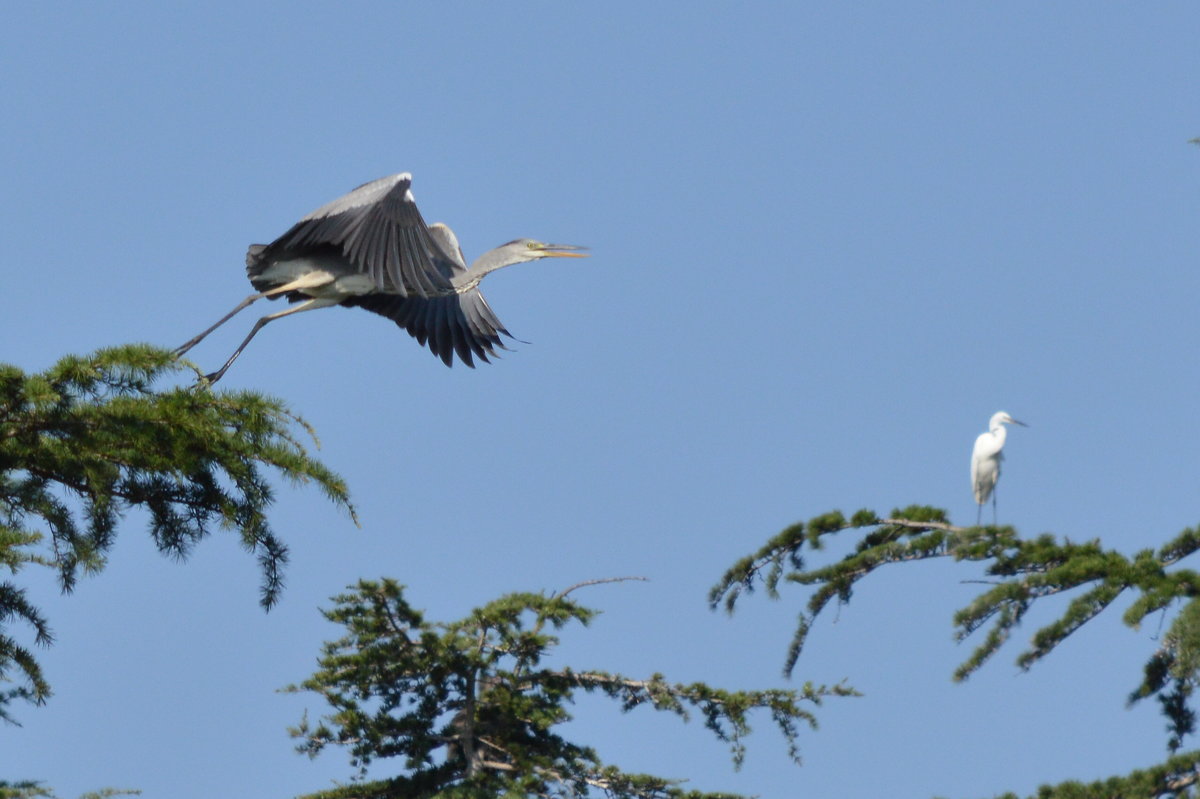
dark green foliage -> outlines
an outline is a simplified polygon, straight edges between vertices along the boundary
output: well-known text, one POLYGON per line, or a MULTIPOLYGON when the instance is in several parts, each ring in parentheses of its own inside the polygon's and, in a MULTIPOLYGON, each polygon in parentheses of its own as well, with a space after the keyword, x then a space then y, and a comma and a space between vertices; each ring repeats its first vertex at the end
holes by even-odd
MULTIPOLYGON (((0 720, 15 723, 7 711, 7 707, 15 698, 38 703, 50 695, 50 688, 32 651, 18 643, 7 631, 15 619, 23 622, 33 629, 35 645, 48 646, 53 640, 47 621, 27 599, 23 590, 7 581, 0 583, 0 684, 10 684, 16 681, 9 674, 15 668, 20 674, 24 684, 0 690, 0 720)), ((37 534, 0 526, 0 563, 14 575, 26 564, 50 566, 50 562, 34 553, 33 548, 42 538, 37 534)))
MULTIPOLYGON (((169 352, 145 345, 105 349, 85 357, 66 357, 42 374, 27 374, 12 366, 0 365, 0 562, 11 574, 30 564, 54 568, 64 591, 71 591, 80 575, 102 570, 120 523, 129 511, 140 508, 149 518, 149 532, 161 553, 184 559, 195 544, 217 529, 233 530, 262 568, 261 604, 268 609, 279 597, 288 550, 267 525, 266 512, 274 498, 268 478, 276 474, 295 484, 313 482, 335 503, 353 513, 343 480, 310 457, 294 432, 312 430, 279 401, 251 392, 215 392, 194 383, 192 372, 169 352), (156 388, 155 383, 185 376, 187 385, 156 388)), ((18 643, 10 631, 13 621, 32 628, 34 645, 48 646, 52 639, 45 619, 28 602, 23 590, 10 581, 0 584, 0 682, 22 684, 0 693, 0 718, 12 698, 43 702, 51 692, 29 648, 18 643)))
POLYGON ((1200 602, 1193 598, 1185 605, 1161 640, 1161 646, 1147 662, 1142 683, 1129 697, 1130 703, 1155 695, 1168 722, 1168 747, 1173 752, 1181 747, 1184 737, 1195 732, 1195 712, 1189 704, 1200 676, 1200 602))
MULTIPOLYGON (((1136 770, 1125 776, 1114 777, 1089 783, 1074 781, 1040 787, 1030 799, 1181 799, 1194 796, 1197 783, 1200 779, 1200 752, 1194 751, 1172 757, 1165 762, 1151 768, 1136 770)), ((1016 794, 1006 793, 995 799, 1019 799, 1016 794)))
POLYGON ((815 719, 800 703, 819 704, 826 695, 852 695, 850 688, 805 685, 801 690, 727 691, 700 684, 669 683, 661 674, 640 681, 605 671, 543 667, 542 658, 559 642, 553 632, 569 624, 587 625, 598 613, 567 597, 577 586, 555 595, 520 593, 506 595, 451 623, 430 623, 405 600, 401 585, 389 579, 361 582, 337 598, 325 617, 347 628, 346 636, 324 645, 317 672, 307 681, 286 690, 319 692, 334 711, 315 725, 304 719, 291 733, 303 741, 297 748, 313 757, 331 743, 346 747, 359 773, 354 783, 311 795, 316 799, 425 796, 452 797, 542 796, 580 797, 591 796, 715 799, 724 795, 681 790, 674 780, 627 773, 601 762, 593 749, 564 739, 553 730, 570 718, 566 708, 578 691, 608 695, 626 712, 643 705, 687 719, 694 711, 717 737, 730 745, 734 763, 741 764, 750 711, 764 710, 788 742, 793 758, 798 759, 796 740, 800 723, 815 727, 815 719), (406 775, 384 780, 366 781, 367 767, 377 759, 399 758, 406 775))
POLYGON ((1102 548, 1096 541, 1079 544, 1045 535, 1024 541, 1009 527, 957 527, 949 524, 944 510, 914 505, 880 519, 870 511, 860 511, 851 522, 843 522, 841 513, 824 514, 805 524, 791 526, 750 557, 736 563, 709 593, 710 604, 732 610, 740 594, 760 581, 777 597, 779 581, 814 586, 785 664, 789 672, 795 665, 811 623, 833 598, 848 604, 855 584, 882 565, 941 557, 988 563, 984 571, 991 587, 955 614, 956 636, 960 641, 987 627, 985 638, 955 673, 956 679, 965 679, 999 649, 1036 600, 1079 589, 1059 618, 1033 634, 1030 648, 1018 655, 1017 664, 1025 670, 1127 591, 1137 592, 1123 619, 1135 628, 1145 616, 1200 593, 1200 575, 1190 570, 1167 570, 1200 547, 1200 535, 1189 528, 1156 553, 1146 549, 1131 557, 1102 548), (864 530, 851 553, 825 567, 805 570, 800 548, 819 549, 820 537, 833 535, 849 528, 864 530), (786 573, 784 563, 793 565, 786 573))
MULTIPOLYGON (((752 555, 733 565, 709 593, 711 607, 723 604, 731 613, 739 596, 761 582, 775 598, 781 581, 813 587, 785 658, 785 672, 793 670, 813 622, 832 599, 848 604, 855 584, 883 565, 941 557, 982 562, 989 587, 953 617, 959 641, 986 629, 983 639, 953 675, 961 681, 983 665, 1008 639, 1037 600, 1072 593, 1060 616, 1034 633, 1029 647, 1018 655, 1016 663, 1026 670, 1123 595, 1131 600, 1122 620, 1136 629, 1147 616, 1183 603, 1159 647, 1148 659, 1141 684, 1129 697, 1130 703, 1155 696, 1167 721, 1168 749, 1174 754, 1197 725, 1191 702, 1200 676, 1200 573, 1177 567, 1179 561, 1200 549, 1200 532, 1189 527, 1157 551, 1146 549, 1130 556, 1104 548, 1096 541, 1075 543, 1046 534, 1025 541, 1010 527, 957 527, 948 523, 944 510, 915 505, 879 519, 872 511, 858 511, 849 523, 836 511, 788 528, 752 555), (813 551, 821 549, 822 539, 852 527, 861 533, 850 553, 824 567, 805 569, 801 551, 805 544, 813 551)), ((1080 797, 1192 797, 1200 765, 1200 754, 1177 755, 1158 767, 1091 784, 1071 783, 1043 787, 1036 796, 1057 799, 1080 797)))
MULTIPOLYGON (((32 781, 10 782, 0 780, 0 799, 60 799, 54 792, 40 783, 32 781)), ((108 799, 109 797, 122 796, 140 795, 141 791, 135 790, 106 788, 96 791, 92 791, 84 794, 78 799, 108 799)))

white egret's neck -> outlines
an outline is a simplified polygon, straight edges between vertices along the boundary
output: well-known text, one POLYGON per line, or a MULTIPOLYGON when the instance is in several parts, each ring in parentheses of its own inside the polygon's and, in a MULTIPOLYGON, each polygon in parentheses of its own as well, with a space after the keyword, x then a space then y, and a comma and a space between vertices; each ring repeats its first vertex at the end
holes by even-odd
POLYGON ((998 422, 991 428, 990 432, 994 438, 998 449, 1002 447, 1006 441, 1007 429, 1003 422, 998 422))
POLYGON ((1012 420, 1005 412, 998 412, 991 417, 989 421, 989 431, 994 433, 998 430, 1004 429, 1003 426, 1012 420))

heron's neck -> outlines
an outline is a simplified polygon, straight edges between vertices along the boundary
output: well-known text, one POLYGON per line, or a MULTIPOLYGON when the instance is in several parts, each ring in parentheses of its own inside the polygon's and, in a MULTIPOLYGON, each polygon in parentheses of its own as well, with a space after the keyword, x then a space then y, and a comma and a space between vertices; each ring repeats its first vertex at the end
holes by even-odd
POLYGON ((1003 447, 1006 440, 1007 428, 1002 424, 1000 424, 991 430, 991 432, 995 439, 998 448, 1003 447))
POLYGON ((454 282, 455 289, 460 293, 474 289, 485 276, 493 271, 520 262, 513 260, 508 253, 493 250, 485 253, 475 260, 467 271, 458 276, 454 282))
POLYGON ((514 259, 510 248, 498 248, 484 253, 472 263, 469 272, 477 275, 481 278, 485 275, 500 268, 520 262, 520 260, 514 259))

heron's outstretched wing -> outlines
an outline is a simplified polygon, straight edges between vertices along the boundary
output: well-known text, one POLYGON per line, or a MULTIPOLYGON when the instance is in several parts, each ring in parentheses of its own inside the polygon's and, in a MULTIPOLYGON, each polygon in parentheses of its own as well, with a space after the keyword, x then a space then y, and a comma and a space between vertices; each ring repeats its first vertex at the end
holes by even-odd
POLYGON ((402 296, 433 297, 451 290, 451 279, 459 267, 442 252, 417 208, 411 192, 411 173, 400 173, 368 183, 310 213, 268 246, 262 255, 269 260, 288 251, 302 251, 308 248, 337 247, 358 271, 371 277, 379 291, 402 296))
POLYGON ((428 226, 428 232, 439 247, 442 253, 452 262, 450 278, 467 271, 467 267, 463 253, 456 236, 450 228, 444 224, 439 222, 428 226))
POLYGON ((506 349, 500 336, 512 337, 496 316, 480 292, 476 288, 460 294, 427 298, 403 297, 376 293, 346 298, 341 304, 352 307, 360 307, 391 319, 451 367, 455 352, 465 365, 474 368, 473 355, 484 362, 497 355, 495 348, 506 349))

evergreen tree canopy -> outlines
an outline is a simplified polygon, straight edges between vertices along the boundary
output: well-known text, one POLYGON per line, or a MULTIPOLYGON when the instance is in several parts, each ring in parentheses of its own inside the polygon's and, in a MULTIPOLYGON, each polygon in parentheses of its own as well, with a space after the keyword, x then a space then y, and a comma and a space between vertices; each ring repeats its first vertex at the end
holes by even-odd
MULTIPOLYGON (((278 401, 252 392, 211 391, 204 385, 154 387, 189 370, 168 351, 140 345, 101 350, 87 357, 66 357, 42 374, 27 374, 11 365, 0 365, 0 562, 12 575, 28 564, 54 568, 64 591, 71 592, 80 575, 102 570, 122 519, 135 508, 148 514, 150 534, 162 554, 185 559, 194 545, 218 528, 234 531, 262 569, 261 604, 268 609, 279 599, 288 549, 267 524, 266 512, 274 497, 268 478, 273 474, 295 483, 315 483, 331 501, 354 514, 343 480, 310 457, 295 433, 297 428, 313 435, 307 424, 278 401)), ((0 682, 18 683, 0 694, 0 718, 10 719, 5 708, 15 698, 41 703, 51 690, 30 648, 18 642, 9 625, 16 620, 32 628, 34 645, 47 645, 53 640, 47 620, 28 600, 24 591, 10 580, 0 583, 0 682)))
POLYGON ((1149 657, 1139 684, 1128 696, 1129 703, 1155 696, 1167 721, 1167 747, 1174 756, 1158 766, 1090 784, 1071 782, 1041 788, 1036 796, 1046 799, 1080 799, 1084 797, 1193 797, 1200 779, 1200 751, 1175 755, 1185 737, 1195 731, 1195 716, 1190 701, 1200 675, 1200 573, 1176 565, 1200 547, 1200 530, 1188 528, 1156 550, 1146 549, 1129 556, 1102 548, 1098 541, 1077 543, 1045 534, 1026 541, 1009 526, 960 527, 950 524, 945 510, 912 505, 882 518, 871 510, 860 510, 849 519, 837 510, 788 527, 750 555, 735 563, 709 592, 710 605, 733 612, 741 596, 760 586, 778 600, 782 583, 813 587, 785 657, 785 673, 793 671, 815 619, 833 600, 848 605, 856 583, 884 565, 938 558, 982 562, 989 587, 954 615, 955 639, 962 641, 987 627, 982 641, 954 673, 955 680, 964 680, 991 658, 1010 637, 1036 601, 1075 591, 1058 618, 1035 632, 1028 648, 1017 656, 1017 665, 1025 671, 1123 595, 1132 598, 1122 620, 1135 630, 1148 615, 1176 606, 1180 608, 1157 648, 1149 657), (820 552, 830 537, 849 529, 864 531, 850 553, 828 565, 807 569, 804 550, 820 552))
MULTIPOLYGON (((59 799, 58 795, 40 783, 33 781, 9 782, 0 780, 0 799, 59 799)), ((90 791, 80 796, 79 799, 108 799, 119 796, 133 796, 140 795, 141 791, 137 790, 104 788, 97 791, 90 791)))
POLYGON ((338 597, 325 617, 347 628, 345 636, 324 646, 317 673, 289 691, 316 691, 332 706, 332 713, 314 725, 305 718, 291 733, 302 741, 297 748, 313 757, 331 743, 347 748, 359 772, 355 781, 335 789, 312 794, 308 799, 369 799, 418 796, 454 797, 531 796, 685 797, 714 799, 728 795, 683 791, 675 780, 628 772, 603 764, 591 747, 564 739, 553 730, 570 718, 566 708, 577 691, 606 695, 627 711, 643 705, 687 719, 692 711, 703 717, 705 726, 730 747, 735 765, 742 763, 751 710, 764 710, 787 741, 792 757, 798 761, 797 740, 799 723, 815 727, 815 718, 803 704, 819 705, 824 697, 853 695, 851 688, 806 685, 798 690, 726 691, 700 683, 673 684, 658 673, 645 680, 593 669, 547 668, 541 661, 559 641, 552 632, 572 623, 586 625, 598 614, 568 596, 587 582, 556 594, 515 593, 498 598, 453 623, 430 622, 404 598, 402 586, 391 579, 360 582, 338 597), (405 775, 367 782, 366 769, 374 760, 400 758, 405 775))

